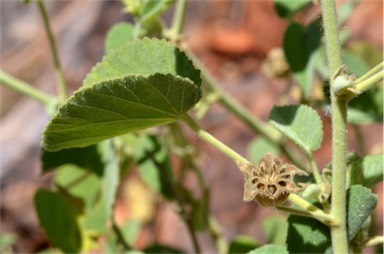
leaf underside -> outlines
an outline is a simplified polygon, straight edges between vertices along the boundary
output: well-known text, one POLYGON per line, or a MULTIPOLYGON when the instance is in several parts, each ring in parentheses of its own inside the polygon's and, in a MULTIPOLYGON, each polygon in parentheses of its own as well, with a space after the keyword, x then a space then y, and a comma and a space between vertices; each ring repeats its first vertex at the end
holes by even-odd
POLYGON ((51 121, 44 132, 42 145, 48 151, 55 151, 66 148, 77 147, 85 147, 96 143, 102 140, 129 132, 166 124, 176 121, 179 116, 191 108, 201 97, 201 89, 188 79, 171 75, 155 74, 150 76, 132 75, 116 79, 103 81, 89 87, 83 88, 77 92, 60 108, 58 113, 51 121))

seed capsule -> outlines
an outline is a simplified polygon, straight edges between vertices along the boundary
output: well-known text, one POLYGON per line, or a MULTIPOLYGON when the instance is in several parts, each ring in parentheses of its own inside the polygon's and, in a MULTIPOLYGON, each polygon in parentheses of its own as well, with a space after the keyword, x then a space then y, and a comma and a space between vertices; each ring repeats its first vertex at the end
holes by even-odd
POLYGON ((301 191, 301 188, 297 187, 294 181, 295 175, 308 175, 308 173, 289 163, 282 164, 280 160, 274 155, 268 152, 260 161, 257 167, 253 165, 247 165, 244 169, 245 180, 244 187, 244 192, 243 201, 257 201, 261 206, 268 207, 274 207, 285 202, 290 193, 295 193, 301 191))

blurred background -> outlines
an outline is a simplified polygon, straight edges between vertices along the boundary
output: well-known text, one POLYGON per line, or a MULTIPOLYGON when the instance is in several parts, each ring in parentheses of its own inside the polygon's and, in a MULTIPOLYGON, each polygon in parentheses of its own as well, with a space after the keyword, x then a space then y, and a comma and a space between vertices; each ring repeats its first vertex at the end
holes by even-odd
MULTIPOLYGON (((271 108, 276 104, 298 103, 298 88, 290 79, 273 77, 266 70, 265 63, 272 49, 280 48, 287 22, 276 15, 272 0, 238 1, 191 0, 189 4, 185 25, 184 39, 188 45, 218 80, 222 87, 255 115, 266 121, 271 108)), ((40 159, 41 153, 40 143, 41 133, 49 119, 42 105, 0 85, 0 133, 1 155, 0 159, 1 223, 1 234, 10 233, 16 236, 14 251, 18 253, 38 252, 50 245, 39 227, 33 204, 34 193, 40 186, 50 186, 51 174, 42 175, 40 159)), ((114 24, 120 21, 132 21, 133 17, 122 12, 122 4, 118 1, 45 1, 51 21, 66 81, 71 92, 76 90, 93 65, 101 60, 104 53, 104 42, 107 31, 114 24)), ((51 94, 55 93, 55 76, 47 38, 40 15, 35 4, 24 5, 21 1, 2 1, 0 7, 1 70, 29 83, 51 94)), ((220 224, 225 238, 230 239, 239 234, 252 236, 262 244, 267 238, 261 229, 263 218, 281 214, 269 208, 263 208, 256 204, 243 202, 243 176, 230 160, 191 135, 191 142, 198 150, 202 174, 211 189, 210 209, 220 224)), ((154 241, 181 248, 188 252, 194 250, 184 223, 174 211, 171 204, 161 203, 158 199, 138 177, 130 176, 120 186, 115 214, 117 222, 121 223, 130 218, 138 218, 146 223, 135 243, 136 248, 142 248, 154 241)), ((383 39, 383 0, 364 0, 358 4, 343 27, 349 34, 348 45, 364 41, 377 51, 382 61, 383 39)), ((255 136, 245 125, 218 105, 214 105, 200 123, 206 130, 244 156, 248 156, 248 146, 255 136)), ((364 125, 358 133, 364 135, 365 153, 383 153, 383 127, 381 123, 364 125)), ((330 120, 321 112, 324 128, 323 146, 314 155, 320 169, 331 160, 330 120)), ((381 197, 374 215, 378 234, 382 234, 383 217, 382 184, 377 184, 374 191, 381 197)), ((295 17, 302 23, 308 22, 320 13, 320 6, 314 6, 295 17)), ((199 237, 203 253, 215 253, 214 244, 209 236, 202 232, 199 237)), ((356 130, 352 127, 348 130, 350 150, 358 153, 362 152, 357 140, 356 130)), ((173 10, 169 9, 164 16, 165 22, 170 22, 173 10)), ((196 186, 196 178, 185 184, 193 190, 196 186)), ((340 4, 346 1, 336 1, 340 4)))

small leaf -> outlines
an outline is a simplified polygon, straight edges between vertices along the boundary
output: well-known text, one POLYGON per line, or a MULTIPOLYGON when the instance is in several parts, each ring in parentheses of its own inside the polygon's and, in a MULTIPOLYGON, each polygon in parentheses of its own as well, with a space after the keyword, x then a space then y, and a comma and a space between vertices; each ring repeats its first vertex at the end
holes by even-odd
POLYGON ((129 43, 127 42, 134 39, 133 34, 134 36, 134 27, 129 23, 125 22, 121 22, 117 24, 116 24, 109 30, 106 38, 105 49, 107 54, 111 52, 112 50, 122 46, 123 45, 129 43))
POLYGON ((191 80, 195 85, 200 86, 201 82, 200 71, 195 69, 192 63, 185 54, 172 44, 163 40, 145 38, 141 40, 136 39, 116 49, 105 55, 102 61, 95 66, 87 76, 83 83, 84 86, 90 86, 101 81, 125 77, 125 76, 137 74, 144 75, 151 75, 156 73, 177 75, 191 80))
POLYGON ((34 200, 37 213, 41 226, 44 230, 47 237, 53 244, 67 253, 80 253, 81 251, 82 239, 78 220, 81 213, 75 208, 72 205, 68 200, 58 193, 41 189, 36 194, 34 200))
POLYGON ((296 0, 292 1, 282 0, 275 0, 275 9, 279 16, 283 18, 287 18, 287 19, 294 15, 294 14, 302 9, 308 5, 313 1, 309 0, 296 0))
POLYGON ((275 253, 284 254, 288 254, 287 248, 284 246, 278 245, 268 244, 253 250, 247 253, 250 254, 277 254, 275 253))
POLYGON ((273 154, 277 154, 279 153, 279 149, 272 143, 266 139, 262 137, 253 140, 250 144, 248 148, 248 152, 250 159, 254 164, 258 164, 259 160, 268 152, 272 153, 273 154))
POLYGON ((275 106, 272 110, 270 114, 269 118, 272 124, 285 135, 307 152, 308 154, 318 149, 320 146, 323 138, 322 123, 320 118, 316 111, 309 107, 305 105, 291 105, 289 106, 275 106))
POLYGON ((295 215, 290 215, 288 219, 288 235, 286 241, 289 253, 324 253, 327 248, 331 246, 331 241, 329 228, 320 222, 314 219, 295 215))
POLYGON ((85 147, 106 139, 126 133, 173 122, 197 103, 201 96, 201 89, 186 79, 171 75, 155 74, 147 77, 139 75, 133 75, 118 79, 105 81, 78 91, 63 105, 59 109, 57 115, 53 118, 44 131, 42 145, 48 151, 57 151, 61 149, 77 147, 85 147))
MULTIPOLYGON (((314 75, 316 64, 321 58, 321 51, 319 50, 321 37, 322 37, 320 20, 316 19, 306 27, 302 25, 294 22, 289 25, 285 32, 283 42, 284 53, 296 80, 297 80, 305 96, 308 97, 311 91, 314 75)), ((298 2, 296 1, 288 1, 291 2, 298 2)))
POLYGON ((376 206, 377 202, 377 196, 372 193, 371 190, 360 185, 354 185, 347 191, 347 212, 348 216, 347 220, 348 224, 348 238, 349 240, 353 239, 363 224, 371 214, 376 206))
POLYGON ((286 218, 285 218, 281 216, 272 216, 267 218, 262 222, 263 232, 264 230, 265 234, 267 239, 267 243, 279 245, 285 245, 285 243, 287 236, 288 224, 286 218))
POLYGON ((254 238, 247 236, 238 235, 230 242, 228 253, 246 253, 252 250, 253 250, 259 246, 257 242, 254 239, 254 238))

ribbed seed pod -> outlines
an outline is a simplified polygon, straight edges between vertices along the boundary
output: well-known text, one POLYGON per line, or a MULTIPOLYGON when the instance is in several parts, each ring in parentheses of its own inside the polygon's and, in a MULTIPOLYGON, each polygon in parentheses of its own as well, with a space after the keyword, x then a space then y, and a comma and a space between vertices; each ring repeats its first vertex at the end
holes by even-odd
POLYGON ((244 187, 244 192, 243 201, 257 201, 261 206, 268 207, 273 207, 282 204, 288 197, 290 193, 295 193, 303 190, 295 185, 294 179, 295 175, 308 175, 308 173, 289 163, 282 164, 280 160, 274 155, 268 152, 260 161, 257 167, 253 165, 248 165, 244 169, 245 180, 244 187))

